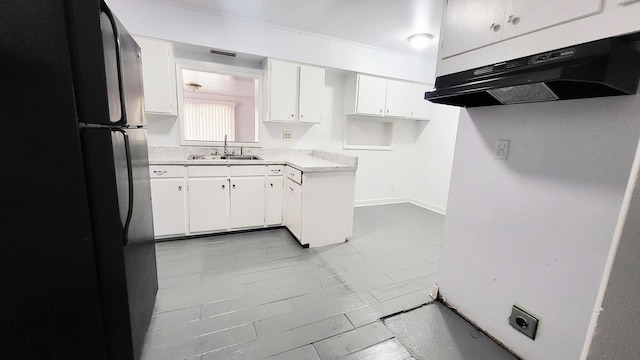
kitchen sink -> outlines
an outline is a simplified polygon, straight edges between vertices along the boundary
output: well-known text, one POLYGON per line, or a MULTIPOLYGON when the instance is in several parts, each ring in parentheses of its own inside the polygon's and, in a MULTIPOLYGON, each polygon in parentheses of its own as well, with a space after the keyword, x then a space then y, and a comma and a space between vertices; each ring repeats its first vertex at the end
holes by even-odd
POLYGON ((228 155, 224 156, 218 155, 189 155, 188 160, 262 160, 262 158, 258 156, 254 155, 228 155))
POLYGON ((222 157, 218 155, 189 155, 188 160, 221 160, 222 157))
POLYGON ((222 156, 221 159, 232 160, 262 160, 262 158, 258 156, 254 155, 229 155, 225 156, 222 156))

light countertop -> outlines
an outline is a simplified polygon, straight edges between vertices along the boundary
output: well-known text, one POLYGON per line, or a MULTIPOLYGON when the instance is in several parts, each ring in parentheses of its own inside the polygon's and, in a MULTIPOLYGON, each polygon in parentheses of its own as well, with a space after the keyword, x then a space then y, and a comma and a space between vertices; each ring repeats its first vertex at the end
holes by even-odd
POLYGON ((189 154, 185 154, 185 150, 170 149, 167 151, 162 151, 159 146, 154 149, 150 148, 150 165, 181 165, 185 166, 198 165, 288 165, 304 172, 312 172, 353 171, 357 170, 357 157, 349 156, 316 150, 281 150, 257 151, 253 151, 252 154, 261 157, 263 160, 187 160, 189 154))

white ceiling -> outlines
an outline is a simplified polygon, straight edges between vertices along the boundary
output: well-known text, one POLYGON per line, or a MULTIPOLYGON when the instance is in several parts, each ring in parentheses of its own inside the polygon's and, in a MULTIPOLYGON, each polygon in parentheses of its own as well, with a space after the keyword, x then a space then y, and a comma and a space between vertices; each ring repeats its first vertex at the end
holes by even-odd
POLYGON ((443 8, 443 0, 154 0, 156 1, 194 10, 204 11, 220 16, 301 31, 302 32, 335 38, 399 52, 436 58, 441 16, 443 8), (423 32, 433 34, 435 38, 426 49, 419 51, 412 48, 406 40, 411 34, 423 32))

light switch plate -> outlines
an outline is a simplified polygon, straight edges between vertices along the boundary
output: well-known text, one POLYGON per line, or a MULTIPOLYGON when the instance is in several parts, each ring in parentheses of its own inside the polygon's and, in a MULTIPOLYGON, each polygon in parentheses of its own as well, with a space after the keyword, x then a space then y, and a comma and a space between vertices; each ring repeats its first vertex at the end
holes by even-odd
POLYGON ((514 328, 520 332, 527 336, 533 340, 535 340, 539 319, 517 306, 515 304, 512 308, 512 312, 509 318, 509 324, 514 328))

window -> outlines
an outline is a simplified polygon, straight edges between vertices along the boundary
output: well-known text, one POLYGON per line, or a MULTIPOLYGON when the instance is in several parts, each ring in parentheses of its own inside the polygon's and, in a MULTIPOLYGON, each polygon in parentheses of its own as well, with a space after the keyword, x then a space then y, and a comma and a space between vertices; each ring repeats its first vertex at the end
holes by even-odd
POLYGON ((211 68, 178 63, 177 68, 178 94, 178 104, 181 139, 181 145, 198 146, 220 146, 225 139, 234 146, 260 146, 258 134, 259 130, 259 104, 260 74, 242 73, 227 71, 222 68, 211 68))

